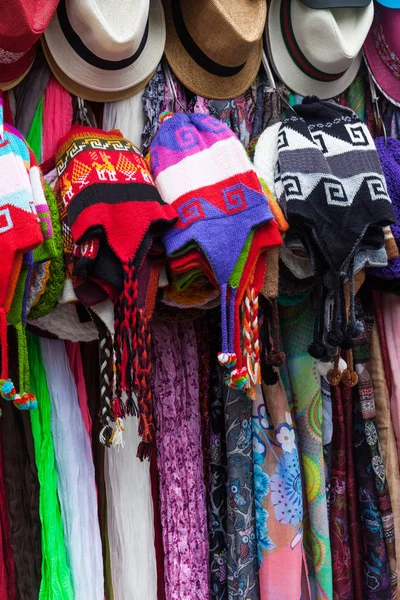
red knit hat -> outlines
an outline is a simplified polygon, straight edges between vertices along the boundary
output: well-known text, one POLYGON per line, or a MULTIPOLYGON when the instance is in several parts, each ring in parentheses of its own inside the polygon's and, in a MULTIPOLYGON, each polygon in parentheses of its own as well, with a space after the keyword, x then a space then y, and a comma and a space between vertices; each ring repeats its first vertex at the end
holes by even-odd
MULTIPOLYGON (((153 240, 162 236, 176 220, 176 209, 163 202, 155 186, 145 161, 137 148, 117 131, 108 132, 75 125, 59 143, 56 160, 61 192, 66 208, 74 242, 79 245, 101 233, 101 243, 107 244, 122 265, 124 274, 124 285, 115 307, 115 330, 114 347, 116 358, 116 397, 114 403, 115 417, 121 417, 126 411, 132 415, 137 411, 133 398, 133 393, 137 395, 139 407, 139 432, 146 444, 152 444, 154 437, 154 427, 148 387, 141 384, 148 381, 148 373, 141 356, 142 346, 138 341, 138 333, 148 344, 149 338, 144 329, 143 319, 146 323, 149 316, 140 311, 142 322, 137 322, 138 273, 152 245, 153 240), (128 400, 125 408, 121 400, 123 391, 127 392, 128 400)), ((149 362, 149 351, 145 352, 149 362)))
POLYGON ((3 8, 0 21, 0 89, 6 90, 16 86, 32 65, 36 52, 36 43, 47 27, 57 7, 58 0, 7 0, 7 7, 3 8))

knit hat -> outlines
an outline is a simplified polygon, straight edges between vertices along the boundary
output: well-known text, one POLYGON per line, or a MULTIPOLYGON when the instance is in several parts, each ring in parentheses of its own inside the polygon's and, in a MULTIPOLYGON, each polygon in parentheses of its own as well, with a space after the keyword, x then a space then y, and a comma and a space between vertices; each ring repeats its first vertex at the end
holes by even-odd
POLYGON ((65 205, 74 243, 80 245, 97 236, 100 229, 103 234, 100 245, 106 244, 123 267, 124 277, 123 289, 115 305, 115 327, 114 348, 116 356, 116 412, 119 416, 126 411, 122 405, 122 392, 126 392, 128 398, 126 408, 129 415, 137 412, 133 396, 136 391, 139 407, 139 432, 146 444, 151 444, 154 438, 154 424, 152 420, 152 410, 148 389, 142 390, 143 366, 139 366, 137 329, 142 330, 142 324, 137 324, 137 299, 138 272, 152 244, 152 240, 163 235, 176 219, 176 209, 164 204, 154 184, 146 163, 137 148, 117 131, 108 132, 76 125, 59 143, 56 158, 62 198, 65 205))
POLYGON ((42 235, 37 215, 34 208, 35 204, 41 201, 37 196, 39 189, 30 182, 31 156, 28 148, 19 132, 10 126, 3 124, 3 109, 2 96, 0 98, 0 224, 0 237, 2 252, 2 266, 0 280, 0 332, 1 354, 1 394, 3 398, 17 400, 15 389, 12 383, 8 381, 7 323, 6 316, 10 308, 22 266, 23 254, 37 247, 42 241, 42 235))
MULTIPOLYGON (((172 256, 194 242, 210 265, 221 293, 222 351, 219 355, 220 362, 229 368, 240 364, 242 354, 239 335, 239 348, 235 343, 235 331, 240 331, 239 310, 237 303, 238 289, 243 296, 243 289, 240 285, 246 262, 240 263, 241 254, 251 233, 259 226, 274 219, 256 174, 241 143, 225 124, 206 114, 176 114, 164 120, 150 147, 150 161, 152 172, 161 195, 168 204, 173 203, 178 213, 178 221, 164 237, 167 254, 172 256), (240 266, 239 276, 234 287, 230 280, 238 262, 240 266)), ((266 243, 280 243, 280 237, 275 222, 272 227, 276 236, 269 242, 268 238, 271 228, 266 235, 266 243)), ((248 378, 248 371, 243 366, 245 373, 240 373, 237 368, 235 375, 242 377, 239 382, 244 383, 248 378)), ((245 283, 251 283, 249 276, 245 283)), ((246 252, 250 253, 251 243, 246 252)), ((254 277, 254 267, 250 274, 254 277)), ((255 289, 254 298, 259 293, 255 289)))
POLYGON ((354 256, 364 237, 368 234, 373 242, 378 238, 382 227, 394 222, 395 218, 382 171, 372 138, 367 128, 351 110, 330 102, 321 102, 314 98, 308 98, 294 108, 298 116, 291 116, 283 121, 278 137, 279 175, 276 187, 280 194, 279 201, 284 208, 290 225, 295 227, 310 257, 314 273, 319 277, 317 310, 315 322, 314 340, 309 349, 310 354, 316 358, 332 357, 338 346, 349 350, 359 330, 355 315, 354 298, 354 256), (326 296, 331 290, 333 294, 333 305, 331 322, 328 331, 323 319, 326 296), (344 284, 347 279, 350 285, 349 314, 347 319, 344 291, 344 284))
MULTIPOLYGON (((64 282, 64 261, 61 231, 61 227, 56 199, 53 192, 47 182, 45 185, 47 203, 49 208, 51 229, 51 245, 48 245, 48 262, 43 265, 44 269, 44 285, 41 286, 41 291, 38 297, 34 298, 28 308, 29 318, 35 319, 48 313, 57 303, 61 293, 64 282)), ((36 268, 36 272, 39 271, 39 264, 36 268)), ((32 278, 35 279, 35 270, 32 278)))

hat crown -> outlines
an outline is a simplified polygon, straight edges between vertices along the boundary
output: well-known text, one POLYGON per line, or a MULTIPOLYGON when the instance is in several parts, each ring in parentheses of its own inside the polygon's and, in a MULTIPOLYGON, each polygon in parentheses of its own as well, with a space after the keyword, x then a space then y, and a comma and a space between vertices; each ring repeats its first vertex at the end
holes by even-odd
POLYGON ((11 7, 7 10, 2 10, 0 22, 0 48, 7 51, 18 52, 23 52, 28 50, 40 37, 47 27, 57 7, 58 0, 14 0, 11 7))
POLYGON ((364 8, 349 8, 321 9, 317 10, 308 8, 299 0, 291 0, 291 23, 296 41, 303 55, 311 62, 314 67, 327 74, 337 74, 347 70, 361 50, 363 44, 373 20, 373 2, 364 8))
POLYGON ((235 67, 245 63, 256 42, 261 39, 265 25, 266 13, 266 4, 264 0, 236 0, 232 2, 228 0, 202 0, 195 2, 191 0, 174 0, 175 8, 181 12, 187 30, 194 41, 208 57, 217 63, 229 67, 235 67))
POLYGON ((114 0, 110 2, 106 0, 95 0, 91 2, 87 0, 61 0, 65 5, 67 17, 73 29, 90 51, 105 60, 119 61, 128 58, 136 52, 143 38, 148 20, 150 4, 149 0, 114 0))

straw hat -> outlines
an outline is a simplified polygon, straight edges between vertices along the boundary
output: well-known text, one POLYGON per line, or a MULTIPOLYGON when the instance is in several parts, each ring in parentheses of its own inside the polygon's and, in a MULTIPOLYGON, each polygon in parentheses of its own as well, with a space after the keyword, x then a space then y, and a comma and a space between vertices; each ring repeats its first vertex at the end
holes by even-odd
POLYGON ((48 25, 56 9, 58 0, 7 0, 7 8, 2 10, 0 21, 0 90, 8 90, 16 86, 30 70, 36 54, 36 43, 48 25))
POLYGON ((114 0, 106 3, 99 0, 61 0, 56 13, 44 35, 43 48, 53 73, 65 88, 72 93, 88 100, 103 102, 111 102, 129 97, 143 89, 154 73, 163 53, 165 41, 165 23, 161 0, 114 0))
POLYGON ((364 45, 364 53, 366 61, 375 82, 384 95, 392 102, 398 106, 400 105, 400 38, 399 34, 400 28, 400 11, 380 6, 377 10, 372 27, 364 45))
POLYGON ((266 35, 270 58, 280 79, 293 91, 304 96, 315 95, 322 99, 328 99, 339 95, 351 84, 357 73, 362 59, 361 49, 373 21, 374 9, 372 2, 365 7, 325 9, 316 10, 308 7, 300 0, 270 0, 266 35))
POLYGON ((206 98, 227 99, 240 95, 249 87, 255 78, 261 63, 262 49, 262 37, 266 16, 266 0, 164 0, 167 31, 167 38, 165 52, 169 64, 180 81, 193 92, 206 98))

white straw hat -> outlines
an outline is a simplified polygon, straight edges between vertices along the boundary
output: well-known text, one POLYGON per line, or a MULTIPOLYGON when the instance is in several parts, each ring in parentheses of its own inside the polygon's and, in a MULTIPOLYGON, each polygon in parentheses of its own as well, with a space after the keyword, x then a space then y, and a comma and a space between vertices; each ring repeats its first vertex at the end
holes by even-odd
POLYGON ((315 95, 322 99, 329 99, 342 93, 351 83, 357 74, 362 58, 362 47, 373 21, 374 9, 372 1, 368 6, 355 8, 315 9, 309 8, 300 0, 270 0, 268 12, 266 35, 269 54, 275 69, 281 80, 293 91, 304 96, 315 95))
MULTIPOLYGON (((44 35, 46 44, 46 49, 54 62, 58 68, 58 78, 61 72, 67 76, 64 83, 67 90, 69 79, 82 89, 81 97, 85 97, 85 90, 98 101, 111 101, 126 97, 132 88, 132 95, 136 93, 141 84, 145 85, 161 59, 164 50, 166 33, 164 16, 161 0, 61 0, 54 16, 44 35)), ((72 93, 77 93, 75 87, 72 93)))

